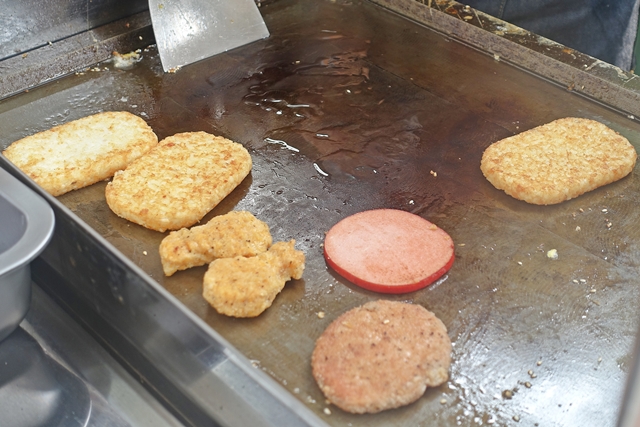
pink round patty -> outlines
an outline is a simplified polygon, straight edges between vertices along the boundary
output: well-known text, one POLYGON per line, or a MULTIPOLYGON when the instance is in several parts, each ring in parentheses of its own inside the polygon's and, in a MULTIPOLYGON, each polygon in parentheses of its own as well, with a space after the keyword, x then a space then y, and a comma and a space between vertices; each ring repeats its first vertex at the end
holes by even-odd
POLYGON ((417 215, 394 209, 379 209, 360 212, 350 216, 335 224, 326 235, 324 245, 324 254, 327 262, 335 271, 355 284, 370 290, 387 293, 400 293, 413 291, 429 285, 449 270, 454 260, 454 247, 452 239, 446 232, 430 222, 417 215))

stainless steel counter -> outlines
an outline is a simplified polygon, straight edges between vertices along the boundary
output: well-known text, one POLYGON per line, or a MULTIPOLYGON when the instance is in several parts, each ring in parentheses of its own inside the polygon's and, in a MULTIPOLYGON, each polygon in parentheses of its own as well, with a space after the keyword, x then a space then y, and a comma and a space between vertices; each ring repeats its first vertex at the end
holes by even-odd
POLYGON ((0 344, 0 408, 3 426, 12 427, 39 426, 80 427, 178 427, 183 426, 131 375, 39 287, 33 284, 31 308, 19 328, 0 344))

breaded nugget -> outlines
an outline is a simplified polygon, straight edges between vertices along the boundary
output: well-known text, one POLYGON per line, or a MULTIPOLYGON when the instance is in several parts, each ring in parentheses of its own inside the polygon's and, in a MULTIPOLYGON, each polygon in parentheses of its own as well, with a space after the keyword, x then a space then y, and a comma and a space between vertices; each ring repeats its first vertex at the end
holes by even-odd
POLYGON ((343 314, 331 323, 318 339, 311 358, 312 372, 320 388, 329 401, 344 410, 353 413, 374 413, 406 405, 415 401, 423 395, 427 387, 435 387, 447 381, 451 358, 452 346, 445 326, 435 315, 419 305, 392 301, 380 300, 366 303, 343 314))
POLYGON ((126 170, 116 173, 112 181, 106 186, 106 201, 113 212, 123 218, 156 231, 176 230, 194 225, 239 185, 251 170, 252 160, 247 150, 240 144, 224 138, 203 132, 190 132, 177 134, 164 139, 152 150, 131 164, 126 170))
POLYGON ((279 242, 270 247, 268 251, 253 257, 220 258, 211 263, 204 277, 203 295, 212 307, 222 314, 235 317, 256 317, 270 306, 287 281, 291 279, 300 279, 303 273, 305 261, 304 253, 294 249, 295 241, 286 242, 279 242))
POLYGON ((157 145, 158 140, 156 135, 143 119, 128 112, 104 112, 76 120, 24 138, 13 143, 2 153, 6 157, 45 190, 54 196, 58 196, 70 191, 87 186, 108 178, 157 145))
POLYGON ((627 139, 603 124, 593 120, 578 118, 562 118, 497 142, 486 148, 481 161, 481 170, 485 177, 497 188, 503 190, 514 198, 538 205, 546 205, 559 203, 623 178, 633 170, 637 155, 634 148, 627 139))
POLYGON ((272 238, 267 224, 254 217, 249 211, 232 211, 224 215, 214 217, 206 224, 188 229, 184 228, 180 230, 172 232, 162 240, 159 249, 163 270, 166 276, 170 276, 179 270, 183 270, 193 267, 208 264, 218 258, 230 258, 238 256, 248 257, 254 256, 267 250, 272 245, 272 238))

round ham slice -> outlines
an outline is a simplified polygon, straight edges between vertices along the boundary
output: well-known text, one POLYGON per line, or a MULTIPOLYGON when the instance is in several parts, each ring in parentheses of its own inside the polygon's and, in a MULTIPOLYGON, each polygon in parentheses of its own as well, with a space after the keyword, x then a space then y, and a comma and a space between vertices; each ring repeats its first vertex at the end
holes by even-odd
POLYGON ((417 215, 394 209, 379 209, 360 212, 348 217, 335 224, 326 235, 324 245, 324 255, 328 265, 339 274, 355 284, 368 290, 385 293, 402 293, 414 291, 430 285, 450 269, 454 260, 454 248, 452 239, 446 232, 430 222, 417 215))

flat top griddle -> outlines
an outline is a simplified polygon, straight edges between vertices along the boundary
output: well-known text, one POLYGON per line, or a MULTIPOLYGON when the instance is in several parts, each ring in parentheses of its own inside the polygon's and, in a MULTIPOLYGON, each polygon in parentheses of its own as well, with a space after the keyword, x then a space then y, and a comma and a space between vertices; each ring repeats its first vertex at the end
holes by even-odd
POLYGON ((1 148, 25 135, 102 110, 127 110, 145 117, 161 139, 178 132, 203 130, 239 141, 249 149, 255 164, 249 177, 202 221, 231 210, 247 210, 269 224, 275 241, 293 239, 308 258, 303 280, 289 282, 270 309, 255 319, 234 319, 219 315, 200 297, 205 266, 163 277, 157 247, 165 235, 145 229, 113 215, 104 201, 105 182, 61 196, 60 201, 265 372, 330 425, 503 425, 614 426, 621 403, 638 323, 638 266, 640 262, 639 183, 636 171, 620 181, 559 205, 533 206, 507 196, 486 181, 478 168, 482 152, 492 142, 561 117, 574 116, 598 120, 619 132, 640 149, 640 124, 621 113, 368 2, 344 1, 279 0, 261 8, 272 37, 192 65, 174 74, 163 74, 156 50, 142 52, 143 60, 129 71, 114 69, 108 62, 0 103, 1 148), (378 298, 414 302, 434 312, 447 326, 454 348, 449 382, 428 391, 416 404, 374 415, 350 415, 327 403, 312 377, 309 363, 315 340, 331 321, 350 308, 378 298), (401 209, 423 216, 450 233, 456 245, 456 263, 441 281, 423 290, 398 296, 370 293, 349 283, 327 268, 322 255, 323 234, 340 219, 359 211, 381 207, 401 209), (546 257, 550 248, 558 251, 557 261, 546 257))

